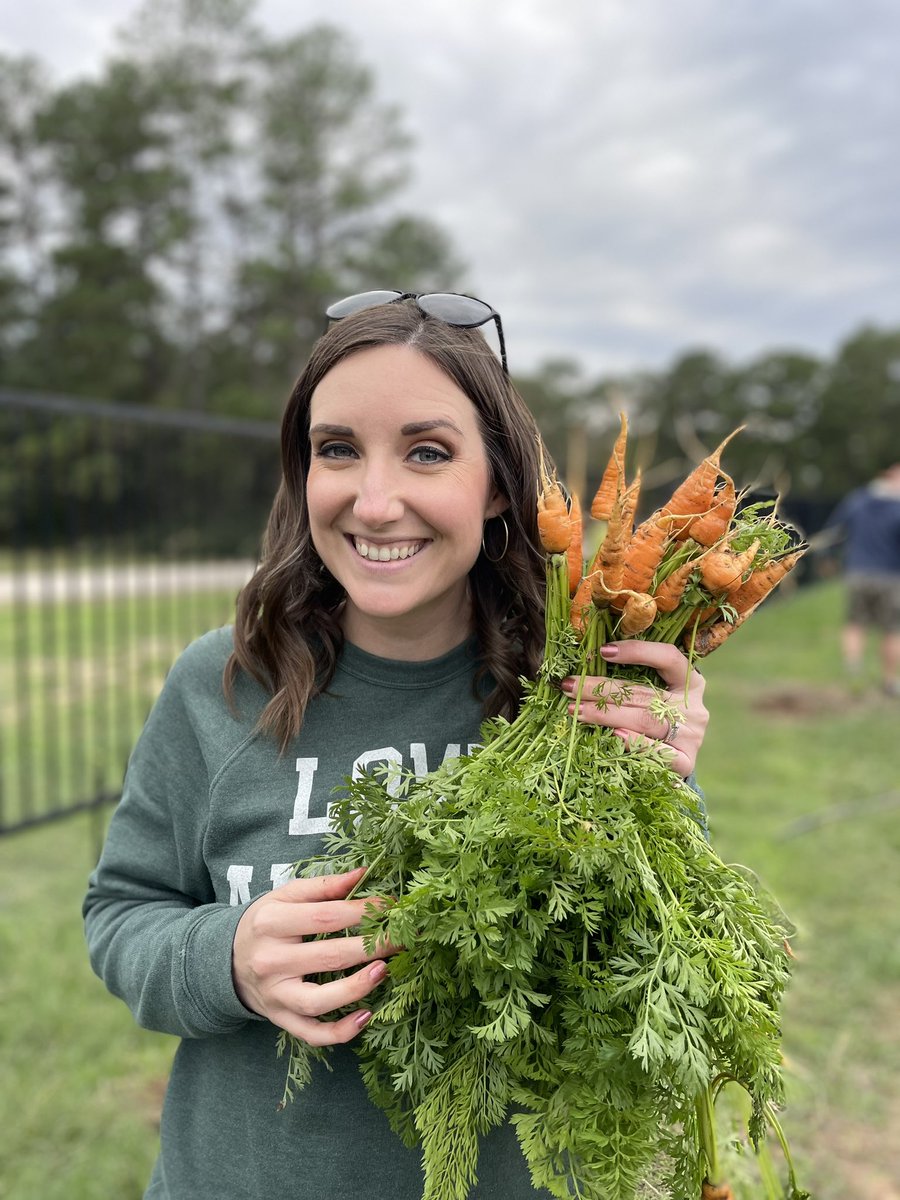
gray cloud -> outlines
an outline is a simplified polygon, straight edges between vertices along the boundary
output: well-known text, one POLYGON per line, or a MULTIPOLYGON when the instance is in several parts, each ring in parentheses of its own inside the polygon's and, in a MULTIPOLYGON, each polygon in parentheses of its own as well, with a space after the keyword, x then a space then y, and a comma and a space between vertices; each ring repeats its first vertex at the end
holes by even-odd
MULTIPOLYGON (((546 356, 572 355, 594 370, 661 365, 687 346, 703 344, 734 359, 790 344, 825 354, 863 321, 900 325, 900 291, 897 287, 900 173, 894 144, 900 116, 895 54, 900 36, 900 10, 889 0, 830 0, 644 1, 598 0, 434 0, 419 6, 403 0, 305 0, 263 0, 258 17, 270 31, 289 33, 316 19, 340 24, 352 35, 376 74, 382 96, 401 104, 416 140, 415 175, 404 201, 446 226, 470 265, 469 285, 502 310, 513 362, 527 369, 546 356)), ((34 49, 62 72, 87 71, 112 45, 112 30, 128 11, 119 0, 83 0, 70 10, 34 0, 5 24, 7 50, 34 49)))

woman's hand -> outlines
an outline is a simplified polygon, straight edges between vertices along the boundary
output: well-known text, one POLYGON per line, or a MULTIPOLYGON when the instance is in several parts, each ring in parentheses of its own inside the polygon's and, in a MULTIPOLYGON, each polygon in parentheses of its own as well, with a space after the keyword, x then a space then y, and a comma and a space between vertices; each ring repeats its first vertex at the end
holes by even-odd
POLYGON ((702 701, 705 681, 697 669, 691 669, 685 655, 672 644, 630 639, 606 644, 599 653, 609 662, 650 666, 659 674, 667 687, 664 691, 610 677, 586 677, 577 714, 574 703, 579 681, 571 677, 562 681, 562 690, 573 699, 568 710, 581 721, 611 727, 629 745, 637 746, 649 739, 665 744, 671 754, 671 768, 684 778, 693 771, 710 716, 702 701), (676 714, 673 721, 654 714, 650 705, 661 701, 676 714))
POLYGON ((382 956, 397 952, 400 947, 381 945, 377 956, 366 953, 361 936, 314 940, 317 934, 340 932, 358 925, 370 898, 344 899, 364 874, 365 866, 348 873, 294 880, 264 895, 248 907, 238 923, 233 944, 232 970, 236 993, 246 1008, 268 1018, 272 1023, 310 1045, 321 1046, 347 1042, 363 1029, 372 1013, 364 1008, 330 1023, 319 1018, 343 1006, 361 1001, 385 976, 388 970, 382 956), (316 983, 306 977, 344 971, 365 963, 365 968, 330 982, 316 983))

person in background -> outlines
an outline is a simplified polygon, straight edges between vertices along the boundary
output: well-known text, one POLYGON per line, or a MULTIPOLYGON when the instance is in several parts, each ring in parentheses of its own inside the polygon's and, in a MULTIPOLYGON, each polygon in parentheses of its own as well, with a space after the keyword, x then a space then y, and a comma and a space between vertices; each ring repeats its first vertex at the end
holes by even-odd
POLYGON ((824 527, 844 540, 843 562, 847 592, 846 616, 841 635, 842 651, 845 666, 850 675, 861 676, 868 634, 875 630, 879 637, 879 655, 882 689, 888 695, 900 699, 900 461, 885 469, 870 483, 849 493, 830 516, 824 527))
MULTIPOLYGON (((92 964, 112 992, 124 999, 141 1025, 180 1037, 161 1122, 161 1147, 146 1200, 417 1200, 421 1193, 420 1155, 404 1147, 367 1094, 350 1044, 370 1019, 392 946, 370 954, 355 930, 367 901, 347 898, 362 872, 294 879, 290 864, 322 853, 334 787, 381 762, 422 773, 476 744, 484 717, 516 714, 523 675, 535 674, 543 648, 543 566, 536 521, 540 453, 537 426, 509 380, 498 316, 491 307, 470 297, 379 292, 350 297, 328 309, 331 326, 318 342, 288 402, 282 428, 283 477, 271 512, 258 571, 240 594, 235 623, 194 641, 173 667, 134 752, 84 908, 92 964), (275 1056, 279 1029, 314 1045, 338 1047, 287 1109, 279 1113, 287 1064, 275 1056), (477 328, 495 319, 503 358, 495 358, 477 328)), ((614 680, 588 679, 577 719, 614 727, 627 745, 666 742, 673 772, 690 780, 707 723, 702 677, 675 646, 623 639, 609 653, 656 668, 684 719, 672 725, 650 711, 651 692, 621 688, 614 680)), ((488 1133, 479 1160, 478 1200, 550 1200, 533 1188, 511 1124, 488 1133)))

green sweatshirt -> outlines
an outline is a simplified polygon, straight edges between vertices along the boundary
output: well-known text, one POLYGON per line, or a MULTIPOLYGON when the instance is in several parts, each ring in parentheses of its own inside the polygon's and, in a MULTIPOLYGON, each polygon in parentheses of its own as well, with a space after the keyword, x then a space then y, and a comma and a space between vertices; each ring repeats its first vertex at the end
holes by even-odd
MULTIPOLYGON (((127 1003, 141 1025, 180 1036, 162 1117, 161 1150, 144 1200, 408 1200, 418 1200, 422 1191, 420 1155, 405 1148, 366 1095, 351 1046, 333 1048, 330 1071, 317 1064, 312 1082, 283 1113, 276 1110, 284 1088, 285 1062, 275 1057, 276 1027, 245 1009, 235 994, 231 973, 231 947, 237 923, 249 902, 284 881, 293 862, 322 853, 329 797, 348 776, 391 759, 420 774, 435 768, 445 757, 467 752, 478 736, 482 708, 471 692, 475 660, 469 645, 427 663, 394 662, 346 645, 328 694, 311 703, 301 732, 284 756, 272 740, 253 731, 268 694, 245 675, 238 680, 236 715, 225 702, 220 678, 232 645, 231 629, 222 629, 193 642, 174 666, 132 755, 122 794, 83 908, 92 965, 109 989, 127 1003)), ((507 1124, 484 1138, 473 1197, 518 1200, 548 1195, 533 1189, 512 1129, 507 1124)))

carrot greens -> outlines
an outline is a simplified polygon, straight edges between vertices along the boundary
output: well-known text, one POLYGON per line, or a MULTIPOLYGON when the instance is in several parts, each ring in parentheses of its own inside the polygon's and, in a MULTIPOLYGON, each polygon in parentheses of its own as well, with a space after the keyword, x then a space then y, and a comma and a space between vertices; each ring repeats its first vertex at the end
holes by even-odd
MULTIPOLYGON (((305 873, 368 865, 365 893, 388 899, 368 906, 361 930, 371 951, 385 938, 405 949, 392 957, 382 999, 356 1046, 368 1092, 406 1144, 423 1146, 424 1200, 464 1200, 477 1179, 479 1138, 507 1118, 513 1123, 534 1184, 565 1200, 633 1200, 646 1173, 664 1163, 672 1200, 732 1195, 718 1175, 714 1102, 725 1083, 737 1083, 749 1097, 749 1135, 761 1151, 772 1127, 787 1156, 786 1200, 803 1200, 775 1113, 782 1102, 779 1004, 789 975, 788 923, 748 870, 722 862, 707 838, 701 797, 670 769, 668 746, 628 749, 611 730, 573 720, 557 681, 574 675, 580 696, 588 677, 608 672, 645 683, 652 673, 604 663, 596 651, 620 632, 628 595, 602 586, 573 626, 569 563, 554 483, 552 550, 547 549, 546 648, 538 678, 527 682, 517 718, 485 723, 482 747, 421 779, 370 775, 354 780, 333 806, 328 858, 302 866, 305 873)), ((725 592, 709 592, 698 566, 708 548, 686 536, 686 524, 722 503, 713 492, 719 450, 669 510, 682 524, 658 537, 661 510, 650 541, 657 561, 641 563, 644 587, 657 586, 687 562, 698 562, 670 610, 660 613, 641 636, 692 645, 706 628, 736 623, 725 592)), ((763 569, 787 552, 791 535, 756 505, 729 518, 727 544, 742 553, 757 541, 763 569)), ((302 1086, 318 1053, 283 1034, 293 1082, 302 1086)), ((618 479, 605 511, 612 517, 625 494, 623 430, 604 480, 618 479)), ((670 712, 661 692, 654 712, 670 712)), ((647 546, 647 522, 636 531, 647 546)))

